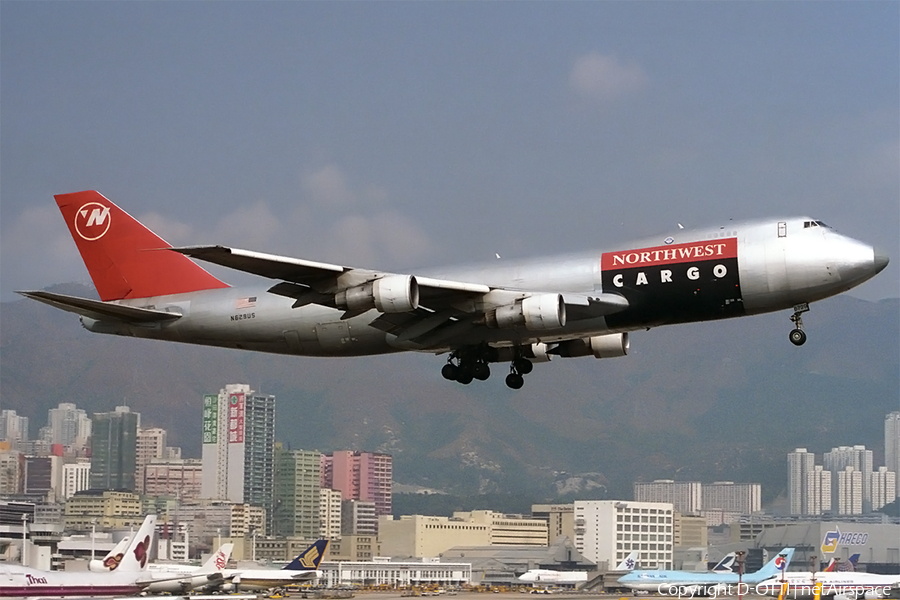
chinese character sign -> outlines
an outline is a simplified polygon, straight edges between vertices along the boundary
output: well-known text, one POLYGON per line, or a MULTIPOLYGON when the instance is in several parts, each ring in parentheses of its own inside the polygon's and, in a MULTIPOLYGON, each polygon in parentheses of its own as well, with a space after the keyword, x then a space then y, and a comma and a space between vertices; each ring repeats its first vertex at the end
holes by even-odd
POLYGON ((244 402, 245 398, 243 393, 229 394, 228 403, 228 443, 244 443, 244 402))
POLYGON ((215 395, 205 395, 203 405, 202 435, 203 439, 203 444, 216 444, 218 440, 218 397, 215 395))

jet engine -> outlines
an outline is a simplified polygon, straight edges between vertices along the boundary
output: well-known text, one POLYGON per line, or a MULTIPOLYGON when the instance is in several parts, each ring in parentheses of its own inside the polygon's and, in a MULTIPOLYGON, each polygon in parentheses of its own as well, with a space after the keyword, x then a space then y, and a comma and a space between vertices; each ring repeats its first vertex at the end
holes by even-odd
POLYGON ((341 308, 353 311, 364 311, 374 308, 383 313, 399 313, 412 311, 418 307, 419 299, 419 289, 415 277, 408 275, 391 275, 374 280, 361 285, 338 292, 335 296, 335 304, 341 308))
POLYGON ((630 345, 628 333, 616 333, 564 341, 557 345, 551 352, 563 357, 578 357, 592 355, 599 359, 619 357, 627 355, 630 345))
POLYGON ((508 328, 523 325, 529 330, 545 330, 563 327, 566 323, 566 313, 564 300, 560 294, 541 294, 528 297, 509 305, 502 306, 485 312, 485 324, 492 328, 508 328))

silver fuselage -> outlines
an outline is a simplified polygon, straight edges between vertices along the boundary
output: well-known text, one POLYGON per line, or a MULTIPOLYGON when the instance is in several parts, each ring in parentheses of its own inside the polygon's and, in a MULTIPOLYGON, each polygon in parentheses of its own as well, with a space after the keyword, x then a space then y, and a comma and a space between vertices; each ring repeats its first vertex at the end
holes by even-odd
POLYGON ((370 325, 381 314, 374 310, 344 319, 345 311, 313 304, 292 309, 293 299, 266 292, 269 287, 215 289, 176 295, 124 300, 118 303, 182 314, 178 320, 140 325, 81 318, 87 329, 97 332, 284 354, 315 356, 377 354, 408 350, 434 352, 484 343, 497 347, 558 341, 672 324, 720 319, 776 311, 833 296, 861 284, 883 269, 888 260, 867 244, 842 235, 812 219, 803 217, 761 222, 730 223, 722 227, 676 231, 669 235, 612 246, 603 250, 520 261, 501 260, 480 266, 416 271, 414 275, 490 285, 507 289, 579 294, 614 293, 624 296, 630 305, 626 310, 599 318, 569 319, 564 327, 537 332, 523 328, 460 327, 459 333, 427 345, 398 341, 397 336, 370 325))

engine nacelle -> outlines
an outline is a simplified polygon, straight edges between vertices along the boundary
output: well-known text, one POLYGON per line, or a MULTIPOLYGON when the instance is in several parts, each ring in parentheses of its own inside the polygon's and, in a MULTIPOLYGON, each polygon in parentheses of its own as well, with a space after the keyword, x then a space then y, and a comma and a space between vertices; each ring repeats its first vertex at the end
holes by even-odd
POLYGON ((626 356, 630 347, 628 332, 595 336, 562 342, 552 352, 563 357, 579 357, 592 355, 599 359, 626 356))
POLYGON ((549 362, 552 358, 551 347, 544 343, 539 342, 517 348, 505 347, 495 349, 488 362, 509 362, 517 358, 526 358, 533 363, 549 362))
POLYGON ((419 290, 417 282, 414 276, 406 275, 391 275, 374 280, 361 285, 338 292, 335 296, 335 304, 341 308, 353 311, 364 311, 374 308, 383 313, 399 313, 412 311, 418 308, 419 298, 419 290))
POLYGON ((497 328, 509 328, 523 325, 529 330, 546 330, 559 328, 566 325, 566 313, 564 300, 560 294, 541 294, 528 297, 511 305, 502 306, 485 313, 485 322, 488 327, 497 328))

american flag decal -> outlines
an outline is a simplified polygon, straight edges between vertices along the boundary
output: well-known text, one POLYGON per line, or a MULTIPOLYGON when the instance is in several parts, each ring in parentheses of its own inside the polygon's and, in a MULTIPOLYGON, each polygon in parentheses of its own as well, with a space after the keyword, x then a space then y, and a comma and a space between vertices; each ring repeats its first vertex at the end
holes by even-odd
POLYGON ((243 309, 255 307, 257 301, 257 297, 253 296, 254 297, 248 297, 237 300, 235 308, 238 309, 243 309))

